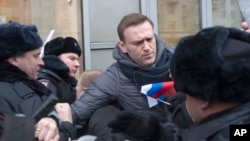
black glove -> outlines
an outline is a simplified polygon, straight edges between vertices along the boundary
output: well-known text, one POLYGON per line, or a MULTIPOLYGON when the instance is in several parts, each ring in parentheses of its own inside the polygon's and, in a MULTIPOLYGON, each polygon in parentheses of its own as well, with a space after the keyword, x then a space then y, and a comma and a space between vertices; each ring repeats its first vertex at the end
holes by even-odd
POLYGON ((186 98, 186 95, 182 93, 176 93, 174 96, 168 97, 166 101, 170 103, 172 105, 168 106, 167 106, 169 111, 172 113, 178 105, 183 104, 181 103, 185 102, 186 98))
POLYGON ((188 128, 193 124, 192 120, 189 115, 187 111, 186 104, 185 106, 186 95, 182 93, 177 93, 173 96, 168 98, 167 101, 168 102, 172 104, 169 107, 168 105, 168 109, 171 113, 172 117, 171 121, 176 124, 183 129, 188 128))
POLYGON ((108 124, 108 127, 110 127, 112 132, 114 133, 121 132, 134 138, 141 139, 147 141, 157 141, 161 137, 162 131, 162 127, 160 126, 160 122, 158 121, 156 117, 150 116, 143 116, 138 114, 138 113, 131 111, 123 111, 117 114, 117 118, 112 121, 108 124))

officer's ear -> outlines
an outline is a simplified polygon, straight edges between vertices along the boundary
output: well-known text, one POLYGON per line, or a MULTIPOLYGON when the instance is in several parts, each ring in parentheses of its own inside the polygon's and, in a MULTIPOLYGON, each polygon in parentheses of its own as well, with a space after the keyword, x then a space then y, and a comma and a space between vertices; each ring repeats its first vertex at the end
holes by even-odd
POLYGON ((13 57, 9 57, 7 60, 10 64, 17 67, 18 65, 17 57, 15 56, 11 56, 13 57))

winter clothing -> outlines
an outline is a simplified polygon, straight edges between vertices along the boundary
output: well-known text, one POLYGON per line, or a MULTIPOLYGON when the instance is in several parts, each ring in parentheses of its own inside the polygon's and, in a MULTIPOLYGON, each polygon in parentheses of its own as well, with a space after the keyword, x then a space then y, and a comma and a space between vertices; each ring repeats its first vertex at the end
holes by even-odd
MULTIPOLYGON (((21 55, 29 51, 37 49, 42 46, 42 40, 38 34, 37 29, 34 25, 21 25, 18 23, 9 23, 0 25, 0 90, 1 88, 0 97, 0 112, 2 113, 0 116, 0 132, 2 135, 2 130, 6 131, 10 129, 3 128, 3 121, 5 116, 17 114, 21 113, 31 118, 33 115, 46 100, 51 93, 52 92, 42 84, 35 80, 29 77, 22 71, 18 68, 3 60, 16 55, 21 55)), ((59 127, 60 135, 60 141, 68 140, 68 137, 74 137, 74 133, 67 123, 62 122, 59 127)), ((34 139, 34 130, 29 130, 31 131, 32 139, 34 139)), ((5 121, 5 124, 8 127, 9 122, 11 119, 5 121)), ((17 119, 19 124, 26 126, 26 124, 22 124, 21 120, 17 119)), ((28 126, 35 126, 32 121, 28 126)), ((3 133, 9 134, 8 131, 3 133)), ((18 122, 14 122, 13 127, 16 123, 18 122)), ((52 110, 51 108, 47 111, 52 110)), ((6 138, 3 139, 6 140, 6 138)))
POLYGON ((193 36, 189 36, 182 39, 177 46, 171 62, 170 70, 174 79, 176 89, 186 94, 189 94, 194 97, 202 99, 206 101, 231 102, 229 101, 238 102, 250 101, 250 89, 247 89, 250 82, 250 73, 249 75, 250 67, 250 34, 244 31, 234 28, 229 28, 219 26, 205 29, 193 36))
POLYGON ((22 25, 18 23, 14 22, 10 22, 12 23, 2 24, 0 26, 0 60, 3 60, 15 55, 20 55, 30 50, 33 50, 38 48, 42 46, 43 42, 38 33, 37 29, 35 25, 22 25))
MULTIPOLYGON (((192 36, 188 36, 182 39, 177 46, 171 62, 171 71, 175 84, 175 88, 179 91, 189 95, 195 98, 210 102, 225 102, 223 103, 232 102, 241 103, 241 105, 231 109, 212 115, 204 120, 195 127, 185 130, 181 140, 195 141, 193 140, 229 140, 229 124, 242 124, 250 122, 249 109, 248 109, 250 98, 250 90, 249 86, 250 81, 250 77, 249 73, 250 69, 250 34, 244 31, 237 29, 217 26, 204 29, 192 36)), ((169 134, 168 131, 162 134, 169 134)))
MULTIPOLYGON (((174 82, 176 90, 177 91, 190 96, 194 98, 209 102, 217 106, 223 106, 220 108, 226 110, 211 114, 201 121, 186 129, 181 129, 172 123, 166 122, 156 129, 151 129, 161 131, 161 135, 160 141, 203 141, 207 140, 212 141, 226 141, 230 140, 229 130, 231 125, 250 124, 250 90, 249 86, 250 81, 250 77, 249 73, 250 69, 250 34, 235 28, 229 28, 218 26, 202 29, 196 35, 184 37, 177 46, 173 55, 170 65, 170 69, 174 82), (223 107, 225 103, 233 107, 230 108, 223 107)), ((122 132, 127 133, 135 137, 139 135, 145 139, 144 135, 155 141, 160 137, 157 133, 153 134, 146 134, 140 135, 144 132, 140 132, 135 135, 134 133, 138 132, 136 127, 130 127, 129 125, 125 125, 118 129, 122 132)), ((155 127, 146 123, 137 127, 140 129, 144 126, 143 128, 155 127)), ((214 112, 213 106, 208 106, 206 111, 214 112)), ((115 130, 116 126, 112 125, 114 128, 115 130)), ((120 121, 114 121, 118 123, 120 121)))
POLYGON ((126 135, 127 134, 135 138, 140 139, 144 141, 149 141, 158 140, 161 136, 160 137, 161 133, 160 122, 154 116, 146 117, 137 114, 136 112, 132 111, 124 111, 117 114, 117 118, 109 123, 108 125, 112 130, 113 133, 119 133, 121 132, 125 134, 126 135), (137 130, 132 130, 135 129, 137 130))
MULTIPOLYGON (((69 75, 70 70, 69 69, 69 68, 58 56, 64 53, 76 53, 80 58, 81 54, 81 49, 79 45, 75 39, 71 37, 61 38, 63 37, 58 37, 46 43, 46 44, 44 48, 44 58, 43 56, 44 66, 39 70, 38 81, 39 81, 52 91, 52 94, 54 94, 59 98, 59 102, 65 102, 70 104, 74 102, 76 98, 76 89, 75 89, 77 82, 77 80, 69 75)), ((60 131, 64 131, 62 135, 66 135, 65 138, 71 137, 71 139, 75 139, 76 137, 76 130, 73 124, 71 124, 68 122, 62 122, 63 125, 60 126, 60 131)), ((60 135, 60 140, 64 140, 64 138, 61 138, 61 133, 60 135)))
POLYGON ((34 112, 42 105, 43 101, 45 101, 50 92, 48 89, 38 82, 28 77, 27 75, 17 68, 5 62, 1 62, 0 65, 0 90, 1 88, 0 97, 1 101, 0 106, 0 111, 5 115, 10 114, 21 113, 31 117, 34 112))
POLYGON ((168 125, 164 125, 164 130, 162 134, 163 135, 161 139, 158 141, 200 141, 204 140, 215 141, 228 141, 230 136, 229 133, 230 129, 230 125, 245 124, 243 123, 247 124, 250 123, 250 108, 249 110, 250 103, 248 102, 241 105, 223 112, 215 114, 208 117, 200 124, 190 128, 191 129, 183 130, 183 132, 179 131, 181 130, 174 131, 172 131, 177 129, 175 126, 174 128, 168 125), (179 133, 177 134, 171 134, 173 133, 179 133), (179 137, 182 136, 181 138, 179 137))
MULTIPOLYGON (((122 110, 127 109, 133 110, 145 115, 156 115, 157 118, 162 121, 166 121, 166 109, 164 104, 160 104, 149 109, 146 96, 140 93, 138 89, 139 85, 136 84, 134 80, 130 77, 125 75, 122 70, 121 64, 127 68, 133 68, 130 73, 132 73, 132 70, 138 69, 142 70, 137 72, 144 72, 145 75, 152 73, 154 69, 159 69, 159 63, 163 64, 168 64, 170 60, 171 56, 171 52, 167 48, 157 35, 155 35, 156 39, 157 47, 157 55, 155 65, 151 67, 143 69, 141 66, 139 66, 132 61, 127 54, 122 53, 117 44, 113 51, 113 57, 118 61, 113 64, 104 72, 89 86, 87 90, 84 94, 80 99, 75 101, 71 106, 73 118, 74 121, 88 120, 93 113, 93 112, 102 107, 107 105, 114 104, 122 110), (163 55, 166 58, 161 59, 163 55), (149 69, 151 71, 146 71, 149 69)), ((154 77, 158 79, 158 76, 165 78, 164 82, 165 81, 169 80, 168 73, 167 75, 164 71, 164 76, 160 75, 154 77)), ((166 65, 165 70, 167 72, 168 71, 168 67, 166 65)), ((154 79, 152 79, 150 83, 154 83, 154 79)))
MULTIPOLYGON (((1 62, 0 69, 0 80, 1 84, 0 86, 2 87, 4 88, 0 90, 7 91, 5 92, 9 94, 7 95, 13 95, 13 98, 11 99, 5 98, 8 102, 12 103, 13 108, 12 106, 9 111, 10 115, 12 113, 22 113, 26 115, 31 115, 41 104, 44 99, 51 93, 48 89, 38 82, 37 81, 30 78, 23 72, 17 68, 6 62, 1 62), (24 100, 12 100, 15 99, 14 96, 15 95, 22 99, 23 98, 27 98, 27 102, 30 104, 23 102, 20 101, 24 100), (34 101, 33 102, 30 100, 34 99, 34 101), (33 106, 29 106, 33 104, 35 105, 33 106), (3 86, 7 87, 5 89, 3 86), (15 88, 13 90, 12 86, 13 87, 15 88), (18 103, 20 102, 22 103, 23 104, 18 103)), ((4 97, 3 93, 0 95, 4 97)), ((3 107, 7 107, 5 106, 0 106, 3 107)))
MULTIPOLYGON (((126 139, 126 137, 121 133, 113 133, 112 136, 110 135, 111 131, 111 128, 107 128, 107 124, 115 118, 116 116, 120 111, 121 110, 116 107, 111 105, 109 105, 98 109, 98 110, 94 112, 89 121, 88 128, 88 132, 92 134, 97 136, 98 140, 109 141, 125 141, 126 139), (101 121, 100 118, 100 114, 101 116, 101 121)), ((134 139, 133 141, 135 141, 134 139)))
POLYGON ((52 40, 47 43, 46 44, 44 48, 44 55, 52 55, 59 56, 60 54, 72 52, 72 53, 76 53, 80 58, 81 54, 81 49, 78 43, 74 38, 70 37, 62 38, 63 37, 58 37, 52 40))
MULTIPOLYGON (((21 113, 27 116, 31 117, 35 112, 43 103, 48 97, 51 93, 52 92, 48 89, 42 84, 37 81, 30 78, 24 73, 17 68, 5 62, 1 62, 0 65, 0 90, 1 88, 0 97, 1 101, 0 106, 0 111, 2 111, 5 115, 10 114, 21 113)), ((60 141, 64 141, 68 140, 68 136, 65 136, 71 133, 69 136, 74 138, 74 137, 76 133, 75 133, 73 125, 71 125, 71 126, 64 122, 62 122, 59 127, 60 135, 60 141), (67 129, 68 131, 65 130, 67 129)), ((0 119, 0 123, 1 129, 3 125, 2 119, 0 119)), ((1 130, 0 133, 2 132, 1 130)))
POLYGON ((76 79, 69 76, 69 68, 56 56, 52 55, 48 55, 43 57, 43 60, 45 64, 43 67, 41 67, 38 78, 38 82, 39 81, 52 91, 52 93, 56 95, 59 99, 59 102, 65 102, 70 103, 70 104, 74 102, 76 98, 76 90, 75 88, 77 81, 76 79))
POLYGON ((136 64, 134 64, 129 61, 125 59, 120 58, 119 54, 117 57, 118 63, 123 74, 128 78, 134 83, 135 83, 139 91, 141 90, 141 86, 152 83, 152 81, 155 82, 162 82, 166 81, 171 80, 168 76, 169 74, 169 70, 168 72, 170 61, 166 61, 166 60, 170 60, 171 54, 169 50, 163 48, 159 48, 158 52, 165 52, 161 54, 160 54, 158 58, 160 58, 158 62, 156 64, 155 62, 155 67, 143 68, 142 68, 136 64))
MULTIPOLYGON (((75 78, 72 78, 68 76, 69 71, 68 67, 56 56, 52 55, 48 55, 43 57, 43 62, 44 60, 45 65, 40 69, 38 77, 38 81, 45 85, 50 90, 51 90, 53 94, 57 96, 59 100, 59 102, 65 102, 70 104, 74 102, 76 98, 76 92, 75 88, 76 82, 75 78)), ((73 124, 63 121, 65 122, 61 122, 59 130, 60 130, 60 141, 62 141, 67 140, 69 136, 72 140, 76 138, 76 130, 73 124)))
POLYGON ((58 56, 61 54, 70 52, 75 53, 80 57, 81 53, 81 49, 79 45, 75 39, 71 37, 65 37, 67 38, 60 37, 58 37, 46 43, 44 50, 44 55, 43 60, 45 64, 41 69, 38 78, 38 80, 51 90, 53 93, 59 97, 60 102, 66 102, 71 104, 76 98, 76 91, 75 86, 76 88, 77 81, 76 79, 69 76, 69 72, 70 72, 69 68, 58 56))
MULTIPOLYGON (((230 136, 229 133, 230 129, 230 125, 237 125, 246 123, 246 124, 250 123, 250 112, 249 105, 250 107, 250 102, 248 102, 240 105, 231 109, 212 115, 203 120, 203 122, 197 125, 192 125, 194 126, 189 129, 184 129, 184 130, 178 127, 174 124, 169 122, 162 124, 162 126, 155 130, 160 130, 161 135, 162 135, 160 139, 159 138, 159 132, 154 132, 156 133, 148 137, 148 138, 152 137, 152 140, 157 141, 203 141, 207 140, 212 141, 226 141, 230 140, 230 136)), ((154 126, 150 125, 146 122, 146 123, 139 125, 141 126, 145 126, 144 129, 150 128, 152 131, 154 126)), ((129 135, 133 135, 136 132, 140 132, 140 134, 144 132, 142 132, 138 131, 137 127, 133 127, 135 128, 129 128, 130 132, 134 133, 129 135)), ((145 136, 151 134, 144 134, 145 136)), ((124 126, 123 129, 127 129, 124 126)), ((122 132, 121 128, 120 129, 122 132)))
MULTIPOLYGON (((144 69, 140 66, 134 63, 127 54, 122 53, 117 44, 113 51, 113 57, 118 61, 113 64, 104 72, 91 84, 83 95, 71 105, 71 108, 74 122, 77 122, 90 119, 91 118, 89 125, 95 125, 90 122, 100 122, 102 121, 93 121, 91 115, 95 112, 99 109, 108 105, 114 105, 121 110, 128 109, 136 111, 144 115, 156 115, 157 119, 163 122, 167 121, 167 117, 165 112, 166 108, 164 104, 160 103, 159 105, 149 108, 147 101, 147 97, 145 95, 141 94, 138 88, 143 83, 136 83, 129 75, 131 74, 132 70, 139 69, 150 75, 154 69, 156 70, 160 67, 159 63, 163 65, 162 61, 166 62, 163 64, 169 64, 171 53, 162 42, 157 35, 155 35, 157 44, 157 56, 156 61, 154 66, 150 67, 152 69, 146 68, 144 69), (129 71, 127 77, 122 70, 122 67, 132 68, 130 73, 129 71), (165 56, 165 60, 162 60, 161 56, 165 56), (148 69, 151 71, 146 71, 148 69)), ((168 81, 168 74, 166 73, 164 72, 164 81, 168 81)), ((106 124, 99 128, 103 130, 108 129, 106 124)), ((109 117, 102 119, 101 114, 99 115, 100 119, 96 118, 96 120, 104 120, 109 117)), ((110 119, 113 118, 114 114, 110 115, 110 119)), ((94 113, 95 117, 99 117, 94 113)), ((125 139, 121 135, 121 139, 125 139)), ((143 76, 140 73, 139 77, 143 76)), ((168 69, 166 65, 166 72, 168 69)), ((110 138, 114 137, 112 134, 110 138)), ((102 122, 106 123, 106 121, 102 122)))
POLYGON ((186 95, 182 93, 176 93, 175 95, 168 98, 167 99, 167 103, 168 101, 171 105, 168 106, 168 109, 171 114, 172 118, 172 122, 176 124, 181 128, 183 129, 188 128, 194 123, 188 114, 188 113, 185 102, 186 98, 186 95))

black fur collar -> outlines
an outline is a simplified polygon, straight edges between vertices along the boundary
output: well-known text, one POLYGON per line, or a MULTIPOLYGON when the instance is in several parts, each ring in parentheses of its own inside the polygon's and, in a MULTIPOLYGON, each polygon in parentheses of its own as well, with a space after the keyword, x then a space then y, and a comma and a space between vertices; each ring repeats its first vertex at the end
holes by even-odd
POLYGON ((22 71, 16 67, 12 65, 7 62, 3 61, 1 61, 0 64, 0 81, 5 82, 12 83, 21 82, 28 86, 29 87, 33 90, 38 94, 42 96, 44 95, 48 95, 52 92, 43 85, 39 82, 29 77, 22 71))

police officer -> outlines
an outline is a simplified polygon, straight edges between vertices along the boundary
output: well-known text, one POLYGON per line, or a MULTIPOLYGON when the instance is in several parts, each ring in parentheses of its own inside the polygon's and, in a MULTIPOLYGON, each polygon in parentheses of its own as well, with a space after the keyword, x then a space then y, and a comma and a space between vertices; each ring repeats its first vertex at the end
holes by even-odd
POLYGON ((77 81, 75 77, 78 69, 80 65, 79 62, 79 58, 81 55, 81 49, 77 41, 72 37, 68 37, 64 38, 62 37, 58 37, 45 44, 44 50, 44 55, 43 60, 46 64, 40 69, 39 73, 38 80, 51 90, 53 94, 57 95, 58 99, 59 97, 60 102, 65 102, 70 104, 75 101, 76 97, 76 91, 75 87, 77 83, 77 81))
MULTIPOLYGON (((12 115, 18 113, 23 114, 27 116, 31 116, 42 104, 46 99, 50 92, 47 88, 36 80, 38 76, 38 72, 40 68, 44 64, 43 60, 39 56, 41 51, 41 47, 43 43, 40 37, 37 29, 35 25, 22 25, 15 22, 3 24, 0 25, 0 90, 0 111, 2 111, 0 122, 1 131, 3 127, 3 121, 6 115, 12 115)), ((40 140, 58 140, 59 136, 55 131, 54 125, 56 125, 55 121, 51 118, 44 118, 38 122, 46 122, 49 124, 44 124, 43 128, 36 133, 36 137, 40 140)))

